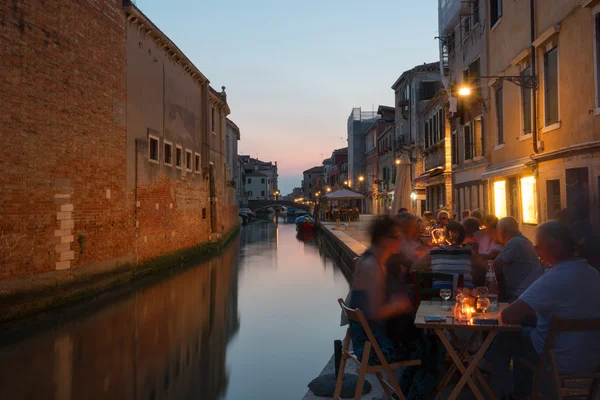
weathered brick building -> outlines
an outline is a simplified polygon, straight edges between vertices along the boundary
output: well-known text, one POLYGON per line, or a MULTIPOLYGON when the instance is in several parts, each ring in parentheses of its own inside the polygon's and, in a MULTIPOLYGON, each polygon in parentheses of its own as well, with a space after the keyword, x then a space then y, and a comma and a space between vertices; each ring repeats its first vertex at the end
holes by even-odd
POLYGON ((224 156, 225 118, 229 111, 224 93, 215 92, 207 79, 163 33, 133 5, 123 0, 30 0, 0 4, 0 90, 1 94, 0 131, 3 145, 0 160, 0 280, 86 266, 93 270, 105 270, 183 249, 222 236, 238 224, 226 192, 235 190, 225 180, 226 165, 224 156))

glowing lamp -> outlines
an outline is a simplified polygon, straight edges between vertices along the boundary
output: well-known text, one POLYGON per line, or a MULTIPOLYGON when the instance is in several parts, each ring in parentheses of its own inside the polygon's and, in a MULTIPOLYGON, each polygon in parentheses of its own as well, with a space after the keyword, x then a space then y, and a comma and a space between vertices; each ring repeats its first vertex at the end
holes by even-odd
POLYGON ((467 96, 471 95, 471 91, 469 87, 461 87, 458 92, 459 96, 467 96))

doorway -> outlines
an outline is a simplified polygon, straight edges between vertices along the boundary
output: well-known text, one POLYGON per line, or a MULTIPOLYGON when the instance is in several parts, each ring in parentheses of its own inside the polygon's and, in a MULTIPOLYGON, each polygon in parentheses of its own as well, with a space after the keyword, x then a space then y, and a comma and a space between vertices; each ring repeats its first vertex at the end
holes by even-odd
POLYGON ((580 221, 589 219, 590 215, 590 203, 589 205, 590 193, 588 167, 578 168, 566 169, 566 183, 567 205, 569 212, 569 217, 572 222, 580 221))
POLYGON ((211 163, 209 166, 209 181, 210 203, 210 218, 211 232, 216 234, 217 230, 217 214, 216 199, 216 195, 215 174, 214 165, 211 163))

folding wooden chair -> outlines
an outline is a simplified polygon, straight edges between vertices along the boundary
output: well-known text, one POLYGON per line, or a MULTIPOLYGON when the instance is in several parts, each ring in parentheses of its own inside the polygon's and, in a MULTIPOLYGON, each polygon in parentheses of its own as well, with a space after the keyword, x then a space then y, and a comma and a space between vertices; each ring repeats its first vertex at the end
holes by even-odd
POLYGON ((463 274, 456 275, 450 274, 427 272, 411 272, 415 290, 415 305, 417 308, 422 300, 429 299, 436 297, 440 298, 440 289, 432 287, 433 280, 436 280, 446 282, 452 282, 453 290, 453 295, 455 294, 457 287, 462 286, 464 281, 463 274))
POLYGON ((563 393, 566 381, 573 380, 584 380, 591 379, 592 381, 587 397, 588 400, 593 400, 600 384, 600 364, 596 372, 577 375, 561 375, 558 366, 555 352, 554 351, 554 342, 558 334, 569 332, 600 332, 600 318, 592 319, 575 319, 554 317, 551 322, 551 326, 538 366, 533 365, 525 360, 520 360, 524 365, 534 370, 534 378, 532 392, 530 398, 534 400, 545 398, 539 394, 543 379, 546 383, 548 378, 553 380, 557 393, 552 398, 562 400, 565 396, 563 393), (546 371, 549 364, 551 371, 546 371))
POLYGON ((409 360, 392 363, 388 363, 384 356, 379 344, 373 334, 364 315, 360 309, 352 309, 347 307, 343 299, 339 298, 338 301, 342 309, 350 321, 359 322, 364 330, 368 338, 363 351, 362 359, 358 359, 354 353, 350 351, 350 334, 348 329, 343 342, 342 354, 335 392, 333 398, 335 400, 341 400, 340 396, 343 380, 346 361, 350 358, 360 365, 357 385, 355 393, 355 400, 361 399, 366 374, 374 373, 381 385, 388 399, 393 399, 392 393, 402 400, 406 400, 397 380, 393 374, 393 370, 404 367, 421 365, 422 360, 409 360), (369 365, 369 357, 372 351, 374 351, 380 364, 376 365, 369 365), (382 371, 388 376, 388 382, 383 378, 382 371))

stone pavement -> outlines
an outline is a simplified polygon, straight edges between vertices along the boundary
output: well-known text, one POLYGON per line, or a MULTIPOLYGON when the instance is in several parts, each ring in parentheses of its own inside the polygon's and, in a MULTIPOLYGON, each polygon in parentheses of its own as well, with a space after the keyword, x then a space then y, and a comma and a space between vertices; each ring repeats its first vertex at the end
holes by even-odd
POLYGON ((377 216, 369 214, 360 215, 359 221, 345 222, 341 222, 339 226, 334 222, 321 222, 322 226, 334 235, 354 252, 358 257, 370 246, 370 240, 368 231, 373 220, 377 216))

